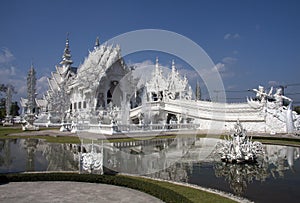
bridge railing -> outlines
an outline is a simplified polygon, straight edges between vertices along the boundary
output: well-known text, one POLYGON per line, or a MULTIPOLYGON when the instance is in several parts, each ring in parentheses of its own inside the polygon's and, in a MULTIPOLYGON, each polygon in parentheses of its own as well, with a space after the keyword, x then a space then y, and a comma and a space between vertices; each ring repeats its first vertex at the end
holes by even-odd
POLYGON ((160 131, 181 130, 194 130, 200 127, 200 125, 198 124, 188 124, 190 123, 184 124, 183 123, 177 124, 141 124, 135 125, 137 124, 122 125, 110 124, 112 125, 102 124, 93 124, 83 123, 81 124, 77 124, 76 127, 77 131, 85 131, 98 132, 96 131, 102 132, 106 131, 117 132, 137 132, 150 131, 148 132, 155 131, 160 131))

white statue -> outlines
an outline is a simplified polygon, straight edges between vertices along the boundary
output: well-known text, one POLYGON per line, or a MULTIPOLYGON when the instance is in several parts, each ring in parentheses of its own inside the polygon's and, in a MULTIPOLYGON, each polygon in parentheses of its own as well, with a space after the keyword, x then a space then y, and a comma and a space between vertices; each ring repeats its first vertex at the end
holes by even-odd
POLYGON ((289 101, 290 102, 291 102, 293 101, 289 98, 283 95, 282 94, 282 90, 281 88, 277 88, 276 91, 276 92, 273 96, 275 100, 275 103, 277 107, 281 107, 283 104, 283 100, 285 99, 289 101))
POLYGON ((266 93, 264 88, 263 86, 259 86, 257 91, 257 89, 252 89, 255 93, 256 91, 256 98, 258 98, 258 100, 264 103, 268 100, 267 99, 271 97, 273 91, 273 87, 272 86, 268 94, 266 93))
MULTIPOLYGON (((89 172, 89 173, 93 173, 97 171, 97 173, 102 174, 103 174, 103 150, 102 146, 99 152, 96 151, 93 141, 91 147, 91 152, 82 153, 80 157, 79 156, 81 164, 83 170, 89 172)), ((80 144, 83 145, 83 143, 80 144)))

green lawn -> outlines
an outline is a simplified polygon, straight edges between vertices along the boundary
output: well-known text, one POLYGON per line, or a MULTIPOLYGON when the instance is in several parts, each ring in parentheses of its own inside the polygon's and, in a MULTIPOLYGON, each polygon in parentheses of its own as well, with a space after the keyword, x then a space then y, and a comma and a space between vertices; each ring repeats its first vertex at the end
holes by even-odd
MULTIPOLYGON (((8 134, 22 133, 23 132, 21 128, 13 127, 2 127, 1 125, 0 130, 0 139, 16 139, 20 138, 24 139, 28 138, 43 139, 47 141, 47 142, 56 143, 75 143, 73 144, 80 143, 80 142, 79 138, 76 136, 59 136, 57 137, 45 135, 43 136, 37 136, 33 135, 25 136, 22 135, 18 136, 8 136, 8 134)), ((40 129, 41 131, 45 130, 58 129, 56 128, 42 128, 40 129)))

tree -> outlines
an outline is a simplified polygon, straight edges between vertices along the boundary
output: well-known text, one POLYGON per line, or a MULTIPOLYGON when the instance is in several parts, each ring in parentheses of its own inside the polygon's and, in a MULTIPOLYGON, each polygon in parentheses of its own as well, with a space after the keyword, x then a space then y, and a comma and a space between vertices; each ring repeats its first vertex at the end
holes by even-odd
POLYGON ((7 88, 5 84, 0 84, 0 97, 1 95, 0 102, 0 120, 4 119, 6 115, 6 111, 5 106, 6 102, 5 98, 2 97, 5 95, 7 88))
POLYGON ((4 119, 6 115, 5 105, 6 101, 5 103, 5 98, 0 98, 0 120, 4 119))
POLYGON ((296 114, 300 114, 300 106, 295 106, 294 108, 294 112, 295 111, 298 113, 296 114))
POLYGON ((0 119, 4 119, 7 115, 7 111, 9 111, 10 115, 15 116, 19 114, 18 112, 20 108, 19 107, 17 103, 18 102, 11 102, 11 97, 13 93, 16 93, 14 86, 13 86, 9 84, 0 84, 0 97, 1 95, 0 102, 0 119), (6 106, 9 105, 10 107, 6 106), (8 98, 9 100, 9 101, 7 100, 8 98), (10 113, 14 112, 13 113, 13 114, 10 113))
POLYGON ((20 107, 19 107, 17 102, 16 101, 12 103, 10 111, 10 115, 14 117, 17 116, 19 116, 19 113, 20 107))

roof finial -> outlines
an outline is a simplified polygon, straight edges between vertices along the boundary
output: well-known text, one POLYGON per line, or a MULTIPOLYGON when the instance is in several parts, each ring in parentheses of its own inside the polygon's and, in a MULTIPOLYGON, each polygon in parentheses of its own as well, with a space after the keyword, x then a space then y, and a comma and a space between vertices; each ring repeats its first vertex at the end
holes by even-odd
POLYGON ((69 47, 69 32, 67 32, 66 37, 66 47, 70 48, 69 47))
POLYGON ((69 48, 69 33, 68 31, 66 39, 66 43, 64 51, 62 58, 63 59, 60 63, 60 64, 64 65, 68 66, 66 65, 70 65, 74 62, 71 59, 71 52, 69 48))
POLYGON ((174 59, 172 61, 172 71, 176 72, 174 71, 176 71, 174 59))
POLYGON ((30 68, 33 69, 34 67, 33 63, 33 59, 31 59, 31 64, 30 68))

